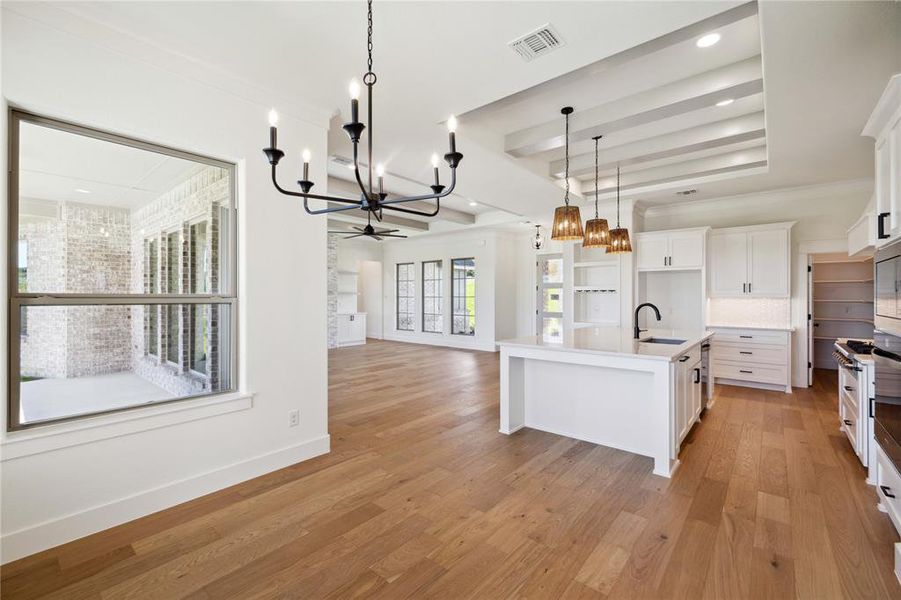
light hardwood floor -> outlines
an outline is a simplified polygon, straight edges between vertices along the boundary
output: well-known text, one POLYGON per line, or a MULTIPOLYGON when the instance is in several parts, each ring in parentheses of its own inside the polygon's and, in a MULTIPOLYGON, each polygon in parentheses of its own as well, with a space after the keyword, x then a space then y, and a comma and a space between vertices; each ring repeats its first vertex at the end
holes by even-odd
POLYGON ((498 433, 498 355, 385 342, 333 351, 330 364, 330 426, 332 453, 5 566, 2 570, 2 598, 335 598, 727 598, 841 598, 901 597, 901 590, 892 573, 895 533, 886 516, 876 511, 876 496, 838 427, 834 374, 818 373, 816 387, 791 394, 718 386, 716 405, 692 431, 682 452, 682 466, 671 481, 650 474, 651 459, 527 429, 509 438, 498 433))

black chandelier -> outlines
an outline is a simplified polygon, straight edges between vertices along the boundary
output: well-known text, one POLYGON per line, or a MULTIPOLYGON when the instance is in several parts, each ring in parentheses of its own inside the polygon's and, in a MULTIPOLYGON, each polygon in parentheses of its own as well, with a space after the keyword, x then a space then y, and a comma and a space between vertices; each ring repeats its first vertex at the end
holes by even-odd
POLYGON ((284 152, 277 147, 277 115, 274 110, 270 112, 270 145, 263 150, 272 168, 272 180, 276 189, 283 194, 303 198, 305 212, 315 215, 358 209, 366 211, 378 221, 382 220, 382 210, 386 209, 420 216, 431 217, 437 215, 440 209, 440 199, 452 193, 456 184, 456 169, 463 157, 455 148, 456 117, 452 116, 446 121, 449 132, 449 152, 443 156, 451 171, 450 187, 440 185, 437 160, 433 156, 434 184, 430 185, 432 194, 391 198, 384 192, 383 171, 379 166, 377 187, 373 188, 373 88, 378 78, 372 69, 372 33, 373 29, 372 0, 368 0, 368 24, 367 35, 368 69, 362 79, 367 89, 367 107, 369 131, 367 138, 367 161, 368 181, 364 183, 360 170, 358 158, 358 146, 366 125, 358 120, 360 85, 355 81, 350 83, 351 105, 351 121, 343 125, 353 145, 353 168, 355 179, 361 191, 360 199, 353 199, 309 193, 315 183, 309 180, 310 154, 306 149, 303 153, 303 178, 297 182, 302 192, 289 191, 279 185, 276 174, 279 161, 284 157, 284 152), (433 211, 418 210, 397 206, 403 203, 432 199, 436 201, 433 211), (322 200, 344 205, 313 210, 308 206, 308 199, 322 200))

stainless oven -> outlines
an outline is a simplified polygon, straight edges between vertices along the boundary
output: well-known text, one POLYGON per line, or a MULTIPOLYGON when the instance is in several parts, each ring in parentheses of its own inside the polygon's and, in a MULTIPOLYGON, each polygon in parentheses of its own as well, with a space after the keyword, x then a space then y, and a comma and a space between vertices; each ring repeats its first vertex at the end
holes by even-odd
POLYGON ((874 259, 875 299, 875 328, 886 333, 897 335, 901 335, 901 303, 899 297, 901 274, 901 240, 890 244, 878 250, 874 259))
POLYGON ((874 348, 872 352, 875 368, 874 437, 889 459, 901 470, 901 336, 876 330, 874 337, 874 348))

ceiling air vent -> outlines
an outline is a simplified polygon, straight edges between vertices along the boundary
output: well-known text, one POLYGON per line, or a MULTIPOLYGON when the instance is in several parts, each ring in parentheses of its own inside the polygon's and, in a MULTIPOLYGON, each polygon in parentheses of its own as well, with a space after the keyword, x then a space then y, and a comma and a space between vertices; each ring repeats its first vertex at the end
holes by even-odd
POLYGON ((520 37, 509 42, 508 46, 512 48, 524 61, 529 62, 535 58, 542 56, 564 45, 563 40, 551 24, 547 23, 539 28, 520 37))

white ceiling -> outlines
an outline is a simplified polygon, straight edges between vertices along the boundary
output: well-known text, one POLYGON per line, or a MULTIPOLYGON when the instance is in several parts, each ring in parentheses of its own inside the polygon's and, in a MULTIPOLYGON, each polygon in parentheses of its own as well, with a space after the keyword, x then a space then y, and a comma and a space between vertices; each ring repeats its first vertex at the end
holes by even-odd
MULTIPOLYGON (((550 172, 560 150, 552 148, 524 159, 506 153, 507 134, 549 124, 559 126, 559 106, 614 108, 623 98, 646 99, 721 69, 745 84, 741 98, 728 107, 656 113, 657 118, 610 131, 607 162, 623 161, 628 196, 646 205, 681 201, 673 192, 686 186, 698 189, 691 200, 872 176, 872 144, 858 134, 890 74, 901 70, 901 4, 894 2, 769 2, 761 4, 757 16, 721 25, 722 41, 711 49, 697 49, 691 40, 674 40, 674 33, 741 5, 737 2, 542 2, 375 2, 376 159, 407 182, 430 182, 429 156, 446 148, 446 132, 441 124, 449 113, 462 115, 457 147, 466 155, 459 170, 459 202, 474 201, 503 211, 509 221, 547 217, 562 195, 550 172), (565 41, 565 46, 526 64, 505 43, 549 21, 565 41), (752 123, 727 141, 713 131, 697 131, 719 116, 726 122, 763 112, 765 139, 752 123), (647 149, 633 146, 632 151, 653 156, 639 169, 659 183, 647 186, 629 180, 628 156, 616 152, 659 136, 647 149), (742 62, 759 54, 764 90, 755 91, 742 62), (548 81, 575 72, 565 98, 548 81), (630 59, 628 67, 605 68, 601 60, 620 55, 630 59), (679 174, 680 162, 705 175, 686 178, 679 174), (738 168, 756 162, 765 147, 766 168, 738 168), (590 65, 602 65, 599 72, 578 71, 590 65)), ((101 24, 158 48, 159 61, 171 68, 180 60, 219 73, 327 111, 348 111, 347 82, 365 70, 365 5, 361 2, 63 2, 53 5, 77 21, 101 24)), ((499 218, 499 210, 473 211, 477 225, 499 218)), ((347 155, 339 135, 329 153, 347 155)), ((12 10, 27 11, 26 4, 3 3, 12 10)), ((591 141, 573 145, 580 154, 591 141)), ((303 140, 284 141, 300 148, 303 140)))
POLYGON ((19 176, 19 197, 55 201, 70 201, 132 209, 140 207, 170 190, 203 165, 191 161, 30 123, 23 122, 20 129, 19 176))

